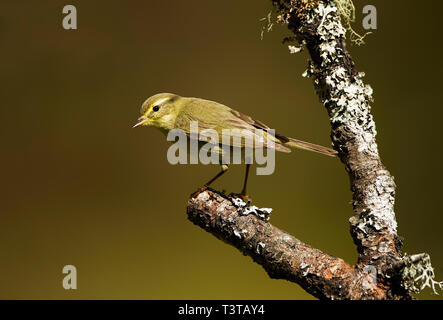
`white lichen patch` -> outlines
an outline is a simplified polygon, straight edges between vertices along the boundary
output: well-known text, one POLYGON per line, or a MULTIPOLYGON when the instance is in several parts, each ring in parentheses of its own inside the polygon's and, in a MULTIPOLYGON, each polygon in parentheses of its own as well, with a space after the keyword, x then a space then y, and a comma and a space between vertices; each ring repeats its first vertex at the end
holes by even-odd
POLYGON ((336 49, 334 45, 328 42, 323 42, 325 43, 320 44, 321 53, 321 57, 324 59, 327 59, 329 55, 330 56, 334 55, 336 51, 336 49))
MULTIPOLYGON (((321 99, 324 104, 331 107, 330 114, 331 122, 335 124, 348 123, 350 122, 355 123, 356 130, 367 132, 371 135, 367 141, 372 141, 376 134, 375 127, 370 111, 369 101, 373 101, 372 94, 372 89, 369 85, 365 85, 362 80, 364 73, 359 73, 351 79, 341 60, 344 54, 343 50, 339 45, 340 41, 345 35, 345 31, 341 24, 339 17, 335 14, 329 14, 334 11, 332 4, 326 4, 320 3, 318 7, 311 12, 308 18, 313 23, 316 16, 321 15, 322 21, 318 28, 318 32, 323 42, 319 44, 321 63, 321 67, 325 69, 321 76, 324 77, 324 82, 320 81, 315 82, 318 92, 327 92, 327 94, 320 94, 321 99), (324 83, 328 87, 323 88, 324 83)), ((312 61, 306 72, 306 76, 314 75, 312 61)), ((367 146, 373 153, 377 151, 375 143, 367 146)))
POLYGON ((337 7, 337 14, 341 17, 343 21, 346 26, 346 29, 349 33, 351 42, 355 43, 356 45, 360 45, 364 44, 364 38, 372 32, 367 32, 362 35, 359 34, 353 29, 351 24, 355 22, 355 7, 352 0, 334 0, 335 4, 337 7))
POLYGON ((264 22, 264 24, 262 28, 260 38, 261 36, 261 40, 263 40, 265 32, 271 32, 273 28, 272 15, 272 9, 267 15, 259 20, 264 22))
POLYGON ((302 51, 303 47, 304 46, 297 46, 289 45, 288 48, 290 52, 290 54, 294 54, 302 51))
POLYGON ((258 208, 256 205, 250 206, 250 201, 246 202, 240 198, 231 198, 231 200, 234 205, 237 209, 238 212, 243 215, 247 215, 252 214, 265 221, 268 221, 270 218, 270 213, 272 212, 272 208, 258 208))
POLYGON ((341 23, 336 14, 329 14, 337 11, 336 7, 329 3, 320 3, 315 9, 310 12, 306 18, 308 24, 314 24, 316 20, 320 16, 321 22, 317 28, 317 33, 322 41, 326 42, 330 42, 340 37, 344 37, 346 32, 341 23))
POLYGON ((257 254, 261 254, 262 250, 265 248, 265 244, 263 242, 259 242, 257 245, 257 246, 256 250, 257 254))
POLYGON ((242 239, 242 235, 241 234, 238 230, 234 229, 233 232, 236 237, 240 239, 242 239))
POLYGON ((303 272, 302 271, 302 276, 307 276, 309 274, 310 266, 310 265, 303 262, 300 264, 300 268, 303 272))
POLYGON ((394 202, 395 185, 392 184, 392 177, 385 175, 380 175, 376 177, 375 188, 374 194, 379 196, 380 200, 377 204, 378 209, 375 215, 378 222, 389 230, 393 233, 397 233, 397 224, 394 213, 392 209, 392 206, 394 202))
MULTIPOLYGON (((335 127, 344 126, 353 133, 355 139, 354 143, 357 147, 357 152, 363 153, 369 157, 378 158, 378 149, 375 141, 376 131, 375 123, 371 114, 371 108, 370 104, 373 100, 373 91, 371 87, 363 82, 364 73, 351 74, 351 69, 343 63, 343 57, 347 54, 341 44, 345 37, 346 31, 342 24, 334 1, 323 1, 306 15, 307 23, 300 26, 299 32, 302 34, 310 32, 302 29, 305 25, 309 26, 318 23, 317 32, 321 41, 318 45, 320 60, 316 62, 316 68, 313 62, 309 62, 308 69, 304 72, 303 77, 313 77, 314 84, 321 101, 328 108, 331 124, 335 127)), ((375 186, 369 187, 366 193, 364 207, 369 209, 360 215, 360 220, 353 224, 366 234, 373 230, 387 229, 392 233, 396 233, 397 225, 393 208, 394 201, 392 181, 388 175, 377 178, 375 186)))
POLYGON ((443 281, 439 282, 434 280, 435 276, 434 272, 429 255, 424 253, 405 257, 404 260, 405 265, 402 271, 402 284, 404 288, 414 293, 418 293, 427 287, 431 289, 434 294, 438 294, 437 289, 443 290, 443 281))
MULTIPOLYGON (((372 89, 361 80, 364 74, 359 74, 351 80, 345 68, 339 63, 344 54, 343 49, 338 45, 346 32, 341 23, 339 17, 335 14, 329 14, 336 11, 336 7, 329 3, 324 4, 320 3, 315 9, 311 11, 307 17, 308 23, 314 23, 316 19, 320 16, 322 20, 317 29, 317 33, 322 41, 319 45, 321 61, 321 67, 328 71, 325 75, 325 80, 329 94, 321 96, 323 104, 334 105, 332 112, 331 120, 333 123, 344 122, 357 118, 362 121, 362 126, 371 130, 375 136, 375 126, 370 115, 370 107, 367 102, 372 100, 372 89)), ((313 67, 311 62, 305 75, 309 76, 313 74, 313 67)), ((320 82, 317 82, 318 85, 324 85, 320 82)))

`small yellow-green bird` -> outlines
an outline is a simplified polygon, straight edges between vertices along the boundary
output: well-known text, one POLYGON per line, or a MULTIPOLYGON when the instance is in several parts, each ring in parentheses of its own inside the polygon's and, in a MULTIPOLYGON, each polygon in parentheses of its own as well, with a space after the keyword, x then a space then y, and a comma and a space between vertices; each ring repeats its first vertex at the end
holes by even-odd
MULTIPOLYGON (((269 134, 270 128, 265 124, 222 104, 212 101, 198 98, 188 97, 182 97, 178 95, 170 93, 159 93, 148 98, 143 104, 141 108, 141 115, 136 124, 132 127, 145 126, 151 126, 157 128, 166 134, 173 129, 181 129, 190 137, 191 121, 197 121, 199 131, 207 129, 211 129, 215 130, 220 138, 219 143, 221 145, 222 130, 227 129, 233 130, 234 129, 247 130, 252 136, 256 136, 257 130, 260 130, 267 139, 272 139, 274 150, 287 153, 291 152, 290 148, 297 148, 316 152, 330 156, 336 156, 337 152, 332 149, 284 136, 277 133, 273 135, 269 134)), ((239 196, 248 200, 246 193, 247 182, 250 164, 247 164, 243 188, 239 196)), ((228 170, 228 166, 222 162, 222 170, 213 178, 206 183, 203 187, 207 187, 228 170)), ((244 148, 244 141, 240 140, 240 142, 229 147, 244 148)))

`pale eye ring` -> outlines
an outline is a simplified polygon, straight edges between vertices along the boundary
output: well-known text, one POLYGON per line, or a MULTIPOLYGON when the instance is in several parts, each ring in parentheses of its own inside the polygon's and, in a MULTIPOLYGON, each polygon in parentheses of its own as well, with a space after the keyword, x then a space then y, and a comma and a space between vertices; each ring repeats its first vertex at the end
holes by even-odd
POLYGON ((153 111, 156 112, 158 111, 160 107, 158 105, 153 107, 153 111))

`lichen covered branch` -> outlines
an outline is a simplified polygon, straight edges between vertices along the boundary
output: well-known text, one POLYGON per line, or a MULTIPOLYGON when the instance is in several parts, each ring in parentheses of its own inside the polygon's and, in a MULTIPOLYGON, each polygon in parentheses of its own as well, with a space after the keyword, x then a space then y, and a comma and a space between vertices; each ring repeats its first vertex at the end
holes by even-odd
POLYGON ((411 299, 411 293, 428 286, 434 290, 443 284, 433 280, 434 275, 429 256, 422 254, 408 257, 401 252, 402 241, 397 234, 397 225, 394 208, 396 186, 393 177, 381 162, 376 140, 376 128, 371 112, 372 88, 363 82, 364 74, 357 71, 352 58, 346 48, 345 37, 346 31, 342 25, 339 13, 334 0, 272 0, 277 12, 279 22, 287 25, 294 35, 286 39, 298 41, 298 46, 289 46, 291 53, 298 53, 303 46, 307 49, 311 59, 304 75, 313 79, 314 87, 330 118, 332 143, 348 173, 353 194, 353 215, 350 219, 351 233, 359 254, 358 260, 352 268, 340 259, 331 257, 305 244, 267 223, 251 216, 243 216, 237 212, 235 206, 229 206, 230 200, 213 193, 204 192, 191 199, 188 205, 188 215, 190 220, 224 241, 233 245, 262 265, 273 278, 283 278, 298 283, 307 291, 320 298, 339 299, 411 299), (373 281, 368 280, 368 274, 372 277, 373 281))
POLYGON ((303 20, 293 20, 292 15, 286 18, 290 28, 294 28, 298 36, 303 38, 311 54, 312 60, 307 71, 307 75, 313 77, 315 89, 329 114, 332 129, 331 134, 333 144, 346 168, 350 176, 353 195, 354 216, 350 219, 353 238, 358 246, 362 262, 368 264, 376 264, 379 259, 389 260, 381 263, 391 262, 400 259, 399 248, 400 242, 397 236, 397 226, 394 209, 395 184, 393 178, 381 163, 375 138, 376 134, 375 124, 371 114, 372 89, 362 81, 363 74, 356 71, 352 59, 346 49, 345 44, 345 31, 341 24, 340 19, 332 2, 325 1, 313 9, 306 12, 303 20))
POLYGON ((363 294, 370 292, 378 296, 382 297, 384 293, 382 288, 377 287, 372 274, 354 268, 341 259, 331 256, 311 247, 253 214, 243 214, 239 212, 232 199, 214 191, 207 190, 193 196, 189 201, 187 210, 189 220, 223 241, 236 247, 243 253, 251 257, 265 269, 271 278, 288 280, 299 284, 308 292, 319 298, 328 299, 361 299, 363 294), (362 291, 360 286, 366 286, 367 291, 362 291))
POLYGON ((312 78, 317 93, 329 114, 331 126, 331 139, 349 175, 353 199, 354 216, 350 218, 351 233, 360 255, 355 266, 360 269, 370 267, 376 268, 378 283, 383 283, 386 288, 386 298, 410 299, 410 291, 396 266, 404 264, 405 257, 401 252, 401 240, 397 233, 397 224, 394 211, 395 187, 394 179, 381 162, 376 141, 375 123, 371 114, 372 88, 363 82, 364 74, 357 71, 352 58, 346 48, 345 37, 346 31, 342 26, 335 0, 272 0, 277 9, 279 21, 287 25, 294 34, 297 41, 308 49, 311 59, 307 70, 304 75, 312 78))

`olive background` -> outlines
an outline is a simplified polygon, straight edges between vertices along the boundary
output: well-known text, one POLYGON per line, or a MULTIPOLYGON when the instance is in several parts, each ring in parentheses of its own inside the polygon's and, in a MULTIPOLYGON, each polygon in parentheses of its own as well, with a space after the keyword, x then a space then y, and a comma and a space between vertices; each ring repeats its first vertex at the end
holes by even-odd
MULTIPOLYGON (((258 264, 186 220, 186 205, 188 196, 219 170, 218 166, 188 165, 171 166, 166 160, 167 142, 161 133, 151 128, 131 128, 138 117, 141 104, 149 96, 159 92, 169 92, 215 100, 263 121, 283 134, 328 146, 330 129, 327 113, 315 94, 311 80, 301 76, 307 66, 308 54, 304 52, 292 55, 281 40, 290 33, 285 26, 277 25, 260 40, 262 20, 271 9, 270 1, 245 0, 139 1, 9 1, 0 3, 1 144, 0 298, 45 299, 313 299, 298 285, 282 280, 272 280, 258 264), (63 30, 62 25, 62 7, 67 4, 76 5, 78 17, 78 30, 63 30), (62 267, 69 264, 76 265, 78 273, 78 290, 67 290, 62 287, 62 267)), ((441 187, 442 171, 441 127, 443 91, 441 87, 441 15, 443 3, 439 1, 355 1, 357 13, 356 30, 361 31, 362 9, 365 4, 375 4, 378 14, 378 29, 368 36, 364 46, 348 45, 358 70, 366 73, 365 81, 374 89, 373 113, 378 131, 377 139, 383 162, 395 177, 397 185, 396 211, 399 235, 405 238, 403 250, 409 254, 427 252, 431 255, 437 278, 443 280, 441 187)), ((349 180, 341 161, 301 150, 289 154, 278 154, 275 174, 268 176, 251 175, 249 191, 256 205, 275 209, 270 222, 313 246, 353 264, 358 254, 350 236, 348 219, 352 214, 349 180)), ((213 186, 231 192, 240 192, 244 167, 234 167, 213 186)), ((427 289, 418 298, 439 299, 427 289)))

